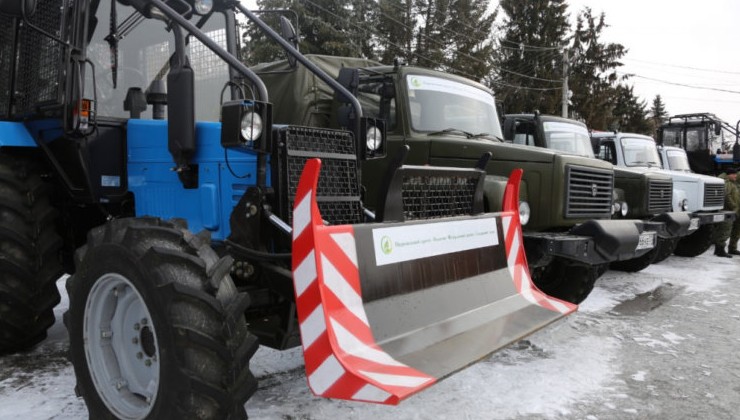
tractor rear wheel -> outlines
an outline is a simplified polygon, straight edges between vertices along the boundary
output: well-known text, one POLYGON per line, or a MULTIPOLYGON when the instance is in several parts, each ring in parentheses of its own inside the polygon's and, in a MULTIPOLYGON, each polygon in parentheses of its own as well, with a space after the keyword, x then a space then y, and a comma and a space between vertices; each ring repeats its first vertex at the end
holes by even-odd
POLYGON ((0 354, 26 350, 44 339, 48 329, 56 322, 53 309, 60 300, 60 295, 55 282, 63 273, 59 252, 62 246, 62 241, 56 230, 57 212, 50 203, 50 186, 41 179, 41 166, 31 159, 0 155, 0 354))
POLYGON ((70 337, 70 355, 77 378, 76 392, 85 399, 91 419, 245 419, 244 403, 256 389, 257 383, 249 368, 249 361, 258 347, 257 338, 247 330, 244 314, 248 301, 247 295, 237 291, 230 277, 231 257, 219 258, 210 246, 207 236, 192 234, 178 225, 152 218, 114 220, 89 232, 87 244, 75 254, 76 272, 66 283, 71 305, 64 318, 70 337))
POLYGON ((714 225, 710 224, 706 224, 699 227, 697 231, 689 235, 682 238, 678 243, 674 253, 676 255, 686 257, 694 257, 702 254, 710 248, 712 244, 714 225))

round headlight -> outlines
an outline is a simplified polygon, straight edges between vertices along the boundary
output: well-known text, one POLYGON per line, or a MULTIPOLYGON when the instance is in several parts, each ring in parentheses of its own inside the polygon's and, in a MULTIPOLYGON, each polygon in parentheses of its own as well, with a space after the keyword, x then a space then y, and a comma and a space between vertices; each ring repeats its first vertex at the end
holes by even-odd
POLYGON ((371 126, 367 131, 366 135, 367 143, 367 148, 371 151, 375 151, 379 149, 381 145, 383 140, 381 130, 374 126, 371 126))
POLYGON ((621 207, 621 215, 624 217, 626 217, 628 212, 628 206, 626 202, 622 202, 621 207))
POLYGON ((688 201, 685 197, 684 199, 682 199, 680 203, 680 207, 682 211, 687 211, 688 209, 688 201))
POLYGON ((213 0, 195 0, 194 4, 195 12, 200 15, 204 15, 209 14, 213 7, 213 0))
POLYGON ((258 113, 252 112, 248 112, 242 117, 241 124, 241 134, 244 139, 251 142, 260 137, 263 127, 263 123, 261 118, 258 113))
POLYGON ((519 201, 519 211, 520 221, 521 225, 525 225, 527 224, 529 220, 531 215, 531 211, 530 207, 527 202, 523 201, 519 201))
POLYGON ((620 211, 621 207, 621 203, 617 201, 612 204, 612 214, 616 214, 620 211))

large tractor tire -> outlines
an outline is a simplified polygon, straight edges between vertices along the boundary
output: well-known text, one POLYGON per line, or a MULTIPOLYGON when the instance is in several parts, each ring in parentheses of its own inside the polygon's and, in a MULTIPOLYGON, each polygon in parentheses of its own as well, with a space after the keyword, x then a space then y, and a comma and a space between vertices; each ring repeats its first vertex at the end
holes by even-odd
POLYGON ((606 271, 604 266, 599 265, 595 266, 578 265, 564 259, 556 258, 547 266, 542 269, 533 272, 533 281, 538 288, 543 292, 551 296, 571 303, 578 304, 585 300, 592 290, 595 282, 598 277, 606 271))
POLYGON ((238 292, 228 274, 233 260, 229 257, 219 258, 210 246, 208 237, 190 233, 180 225, 155 219, 116 219, 88 233, 88 242, 75 254, 76 272, 66 283, 71 305, 64 318, 70 337, 70 355, 77 379, 76 391, 86 401, 90 419, 246 419, 244 404, 258 387, 248 364, 258 347, 257 338, 248 331, 244 316, 248 301, 247 295, 238 292))
POLYGON ((57 212, 52 206, 50 200, 50 186, 42 180, 40 166, 30 159, 0 155, 0 354, 26 350, 46 338, 47 330, 56 322, 53 309, 61 300, 55 281, 64 273, 59 255, 63 242, 56 231, 57 212))
POLYGON ((697 231, 689 235, 682 238, 678 243, 674 253, 675 255, 685 257, 694 257, 702 254, 710 248, 713 242, 713 231, 714 229, 712 224, 707 224, 699 227, 697 231))

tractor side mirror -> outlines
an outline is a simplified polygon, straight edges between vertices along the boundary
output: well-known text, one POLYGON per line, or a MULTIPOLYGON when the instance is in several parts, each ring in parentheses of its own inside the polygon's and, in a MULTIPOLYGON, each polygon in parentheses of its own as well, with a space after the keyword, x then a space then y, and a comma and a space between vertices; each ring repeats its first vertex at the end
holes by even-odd
POLYGON ((7 15, 13 17, 21 18, 22 16, 28 17, 32 16, 35 12, 37 4, 37 0, 0 0, 0 14, 7 15))
MULTIPOLYGON (((280 20, 281 36, 287 41, 298 51, 299 47, 299 40, 295 29, 289 20, 289 19, 284 16, 280 16, 280 20)), ((291 68, 296 68, 296 58, 291 54, 287 54, 287 59, 289 64, 291 68)))

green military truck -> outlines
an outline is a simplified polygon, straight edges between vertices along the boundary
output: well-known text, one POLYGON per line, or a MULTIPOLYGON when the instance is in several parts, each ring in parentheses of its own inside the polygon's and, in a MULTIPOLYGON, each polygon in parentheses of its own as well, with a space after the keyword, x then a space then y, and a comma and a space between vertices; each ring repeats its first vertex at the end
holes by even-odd
MULTIPOLYGON (((589 294, 596 279, 613 261, 625 261, 648 254, 656 244, 656 225, 637 220, 610 220, 615 210, 613 191, 614 173, 611 164, 594 159, 540 148, 536 149, 504 142, 492 92, 482 84, 450 74, 401 64, 385 65, 367 60, 313 55, 307 58, 333 76, 359 99, 367 116, 374 116, 386 122, 387 140, 374 142, 375 134, 368 136, 368 151, 379 146, 388 158, 367 160, 362 164, 365 205, 380 214, 395 203, 379 202, 379 191, 383 189, 386 171, 401 164, 465 167, 482 166, 487 172, 484 188, 486 211, 496 211, 501 208, 506 178, 514 168, 524 168, 520 200, 520 210, 524 233, 524 246, 535 284, 547 294, 572 302, 580 302, 589 294), (491 153, 491 159, 481 158, 487 153, 491 153)), ((300 67, 285 61, 257 65, 252 69, 264 80, 275 106, 275 123, 333 127, 351 126, 354 117, 342 97, 336 96, 323 83, 300 67)), ((446 206, 445 185, 440 185, 439 198, 428 202, 430 206, 446 206)))
MULTIPOLYGON (((628 167, 614 166, 616 206, 620 207, 614 218, 640 219, 651 225, 658 234, 658 245, 648 253, 626 261, 618 261, 611 264, 611 268, 627 271, 639 271, 651 264, 664 259, 672 254, 680 238, 689 234, 690 218, 686 212, 672 212, 673 182, 670 176, 646 167, 628 167)), ((596 160, 587 128, 582 122, 555 116, 532 114, 512 114, 504 116, 504 133, 507 140, 532 147, 552 149, 590 159, 596 160)))

